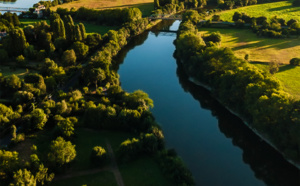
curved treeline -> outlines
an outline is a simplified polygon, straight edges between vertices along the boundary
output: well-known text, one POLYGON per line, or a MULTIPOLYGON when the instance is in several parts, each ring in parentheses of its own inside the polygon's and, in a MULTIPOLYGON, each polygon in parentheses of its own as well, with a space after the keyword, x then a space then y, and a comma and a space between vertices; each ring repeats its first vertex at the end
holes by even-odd
MULTIPOLYGON (((203 83, 211 88, 211 92, 227 107, 236 112, 250 124, 251 128, 255 129, 262 136, 271 142, 287 158, 299 163, 300 129, 300 112, 299 114, 300 103, 287 93, 283 91, 279 81, 267 73, 257 68, 245 61, 237 58, 233 53, 231 49, 221 47, 214 41, 220 41, 214 37, 206 37, 204 41, 197 29, 195 19, 196 16, 184 16, 186 19, 181 23, 176 41, 176 56, 183 64, 185 70, 188 75, 195 80, 203 83), (189 21, 193 18, 194 21, 189 21), (208 38, 211 38, 210 42, 208 38)), ((197 12, 190 13, 189 11, 185 14, 196 15, 197 12)))

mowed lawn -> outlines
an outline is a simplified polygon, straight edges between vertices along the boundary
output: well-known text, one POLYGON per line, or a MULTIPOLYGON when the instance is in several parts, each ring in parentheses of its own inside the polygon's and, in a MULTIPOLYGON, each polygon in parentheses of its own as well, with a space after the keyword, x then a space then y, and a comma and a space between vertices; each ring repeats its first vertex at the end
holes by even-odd
POLYGON ((149 16, 154 8, 154 1, 152 0, 77 0, 79 1, 74 1, 70 3, 67 3, 53 7, 52 6, 51 10, 55 10, 58 8, 69 8, 67 9, 73 8, 77 9, 81 7, 97 9, 117 8, 131 7, 135 7, 139 8, 142 12, 144 17, 145 16, 149 16))
POLYGON ((300 57, 300 38, 294 38, 278 39, 262 37, 259 37, 250 30, 248 29, 236 29, 230 28, 226 29, 208 28, 199 28, 200 32, 203 34, 208 34, 212 32, 216 32, 218 31, 222 34, 222 38, 221 47, 228 47, 233 50, 237 57, 242 58, 247 54, 249 54, 249 61, 269 62, 273 61, 279 63, 288 64, 290 60, 295 57, 300 57))
MULTIPOLYGON (((299 78, 300 80, 300 67, 298 67, 290 65, 280 65, 279 71, 273 75, 281 82, 281 86, 282 85, 285 91, 294 96, 295 99, 300 100, 300 83, 299 78)), ((267 71, 269 69, 269 65, 265 63, 251 63, 254 65, 259 68, 267 71)))
POLYGON ((292 1, 283 1, 279 2, 270 3, 255 5, 243 7, 226 11, 219 13, 223 21, 232 21, 232 17, 234 13, 234 12, 238 12, 245 13, 250 16, 254 17, 265 16, 269 18, 276 16, 279 18, 283 18, 287 21, 291 19, 295 19, 299 21, 300 21, 300 7, 296 7, 292 6, 292 1))

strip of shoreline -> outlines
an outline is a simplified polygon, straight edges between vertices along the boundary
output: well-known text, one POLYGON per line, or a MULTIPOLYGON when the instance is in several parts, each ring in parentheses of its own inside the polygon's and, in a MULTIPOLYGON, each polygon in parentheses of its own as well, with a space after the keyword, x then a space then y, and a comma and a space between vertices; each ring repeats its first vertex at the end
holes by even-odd
MULTIPOLYGON (((241 119, 246 126, 261 139, 271 146, 272 147, 278 152, 282 155, 285 160, 300 170, 300 163, 297 163, 289 159, 287 159, 283 153, 268 139, 257 131, 255 128, 251 127, 248 122, 236 112, 231 109, 223 104, 222 105, 222 101, 215 97, 212 97, 215 99, 225 108, 232 114, 236 116, 241 119)), ((212 88, 200 82, 194 78, 190 76, 188 76, 188 80, 194 84, 203 88, 204 88, 210 92, 212 92, 212 88)))

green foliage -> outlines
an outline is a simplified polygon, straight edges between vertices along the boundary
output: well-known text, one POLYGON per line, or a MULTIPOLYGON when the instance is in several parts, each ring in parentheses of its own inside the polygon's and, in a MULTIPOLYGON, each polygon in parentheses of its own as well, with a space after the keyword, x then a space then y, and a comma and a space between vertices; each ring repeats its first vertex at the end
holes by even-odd
POLYGON ((11 185, 19 186, 20 185, 32 186, 36 186, 36 180, 34 176, 35 175, 32 175, 31 171, 26 169, 21 169, 16 172, 14 172, 14 177, 13 175, 14 180, 12 184, 11 185))
POLYGON ((91 159, 92 163, 94 163, 98 165, 104 164, 103 163, 107 157, 107 153, 105 149, 103 147, 99 146, 94 146, 96 147, 93 147, 91 155, 91 159))
POLYGON ((78 60, 82 60, 83 58, 87 56, 89 49, 89 47, 83 43, 78 41, 74 43, 72 47, 75 52, 76 56, 78 60))
POLYGON ((65 164, 70 163, 76 156, 76 154, 75 145, 71 145, 73 144, 69 141, 65 141, 62 137, 58 137, 57 139, 51 142, 50 148, 50 152, 48 155, 48 160, 54 164, 55 165, 61 166, 65 164))
POLYGON ((60 120, 59 120, 57 124, 58 129, 63 136, 70 138, 74 133, 74 123, 75 123, 77 122, 73 122, 72 119, 68 118, 60 120))
MULTIPOLYGON (((279 148, 281 152, 290 152, 285 155, 298 161, 296 157, 298 154, 295 148, 299 142, 297 137, 292 137, 288 134, 292 127, 300 117, 300 115, 295 113, 293 109, 297 104, 290 95, 283 91, 279 81, 268 74, 255 68, 242 60, 236 58, 231 50, 227 48, 206 47, 201 50, 196 50, 188 54, 189 51, 176 51, 176 55, 181 61, 185 70, 189 76, 211 87, 214 95, 225 105, 236 111, 252 125, 257 131, 266 136, 279 148)), ((185 31, 180 34, 175 42, 177 50, 184 50, 181 45, 182 36, 190 34, 190 31, 185 31)), ((192 49, 198 43, 186 42, 186 48, 192 49)), ((278 71, 278 64, 274 64, 271 69, 271 73, 278 71)))
POLYGON ((197 24, 200 20, 200 16, 198 12, 194 10, 188 10, 184 13, 183 13, 182 17, 182 21, 184 22, 190 20, 193 24, 197 24))
POLYGON ((68 66, 75 65, 76 63, 76 55, 74 50, 73 49, 71 50, 67 50, 63 52, 62 59, 61 59, 63 64, 66 66, 68 66))
POLYGON ((18 56, 23 54, 24 49, 26 49, 29 45, 26 40, 26 38, 22 29, 18 28, 19 29, 11 29, 9 32, 8 36, 4 38, 3 43, 3 45, 6 50, 10 56, 18 56))
POLYGON ((31 121, 30 119, 31 128, 34 129, 42 130, 46 122, 48 121, 47 116, 44 112, 44 110, 42 109, 36 108, 38 109, 34 109, 31 113, 30 115, 31 117, 31 121))
POLYGON ((279 68, 279 64, 275 62, 270 62, 269 65, 269 70, 271 74, 276 74, 274 73, 278 72, 279 68))
POLYGON ((300 66, 300 58, 292 58, 290 61, 290 65, 296 66, 300 66))
POLYGON ((164 150, 159 153, 159 162, 162 169, 165 175, 172 179, 178 185, 194 185, 195 183, 191 173, 186 167, 181 159, 179 158, 174 150, 164 150))
POLYGON ((3 174, 12 173, 19 165, 19 156, 18 152, 14 151, 12 151, 0 150, 0 172, 3 174))

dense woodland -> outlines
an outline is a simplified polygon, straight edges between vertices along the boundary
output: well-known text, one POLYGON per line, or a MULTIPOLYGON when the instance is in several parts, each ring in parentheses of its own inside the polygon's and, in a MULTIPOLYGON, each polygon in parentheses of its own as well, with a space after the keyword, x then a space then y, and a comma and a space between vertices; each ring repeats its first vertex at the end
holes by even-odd
POLYGON ((226 48, 220 47, 221 38, 220 34, 216 33, 203 37, 200 34, 196 25, 200 19, 199 14, 195 11, 187 11, 181 24, 176 41, 176 56, 182 63, 187 74, 194 79, 210 87, 212 93, 226 106, 238 114, 248 122, 250 126, 279 149, 287 158, 299 163, 299 153, 298 149, 300 142, 299 134, 300 130, 299 123, 300 119, 299 108, 299 102, 283 90, 279 81, 266 72, 259 69, 250 64, 245 60, 239 59, 235 56, 230 48, 226 48))
MULTIPOLYGON (((28 25, 23 29, 19 28, 19 19, 15 14, 7 13, 1 16, 1 29, 9 34, 1 40, 0 50, 1 65, 9 65, 12 69, 16 66, 34 69, 38 73, 28 73, 22 78, 15 75, 6 76, 0 75, 0 98, 4 101, 0 105, 0 130, 2 136, 11 136, 11 143, 6 147, 2 147, 0 151, 0 161, 1 183, 16 185, 24 183, 31 185, 43 185, 53 180, 55 174, 61 174, 70 167, 76 156, 76 146, 72 143, 76 137, 76 131, 85 128, 96 130, 126 131, 138 136, 125 141, 121 144, 117 155, 120 162, 128 162, 141 156, 149 155, 156 158, 166 176, 174 183, 181 185, 193 185, 194 182, 190 172, 173 150, 166 150, 164 146, 164 139, 163 134, 149 110, 153 106, 153 102, 145 92, 139 90, 129 94, 121 89, 117 72, 112 69, 114 63, 113 59, 130 38, 143 32, 148 24, 148 19, 142 19, 140 10, 136 8, 131 8, 103 11, 81 8, 76 11, 61 11, 49 14, 50 25, 45 21, 37 22, 33 25, 28 25), (31 146, 32 154, 27 162, 22 161, 18 152, 8 150, 11 148, 26 141, 27 137, 39 135, 39 131, 48 131, 53 141, 42 153, 36 145, 31 146), (87 35, 83 23, 74 24, 73 17, 79 20, 96 21, 100 24, 104 23, 119 24, 123 25, 118 31, 112 30, 104 35, 97 34, 87 35)), ((91 161, 101 166, 106 153, 103 147, 96 146, 91 151, 91 161)))

